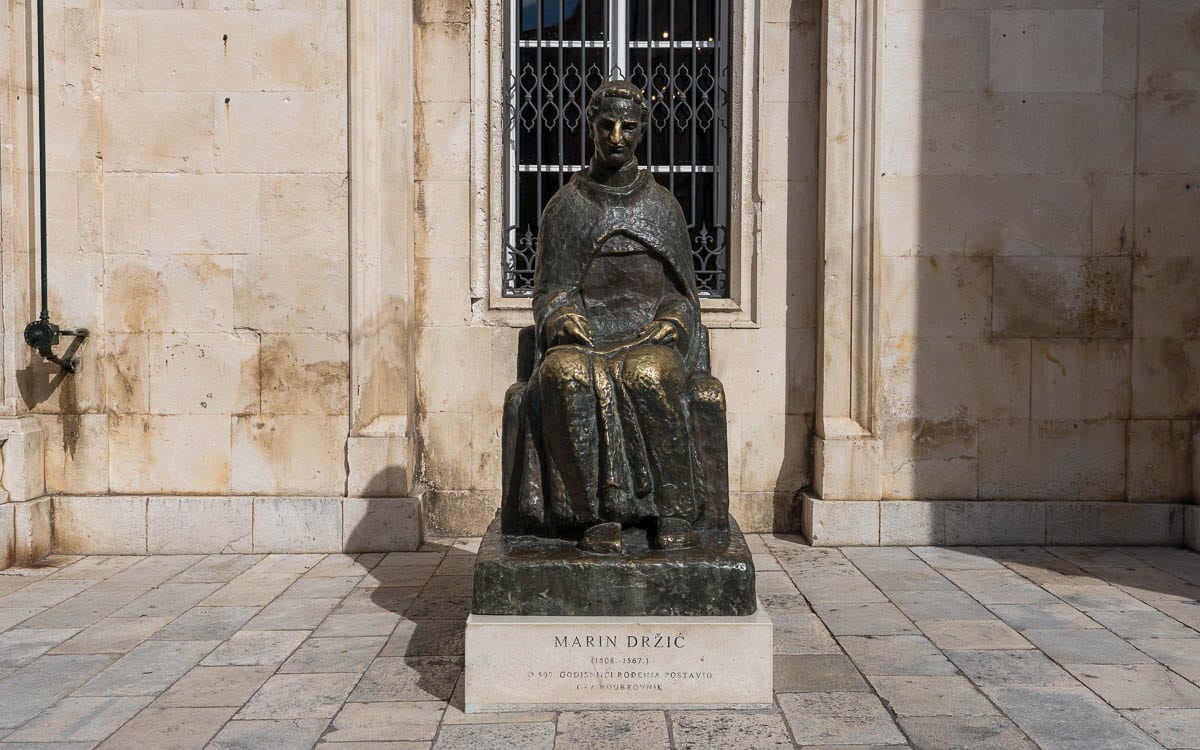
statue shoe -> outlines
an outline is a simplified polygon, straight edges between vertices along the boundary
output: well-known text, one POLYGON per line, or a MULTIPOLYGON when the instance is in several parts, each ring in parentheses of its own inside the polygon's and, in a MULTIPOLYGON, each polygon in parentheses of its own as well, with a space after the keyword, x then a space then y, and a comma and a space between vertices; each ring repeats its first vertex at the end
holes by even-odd
POLYGON ((620 554, 622 550, 622 533, 620 524, 615 522, 607 522, 594 525, 587 529, 580 544, 580 548, 589 552, 605 554, 620 554))
POLYGON ((663 517, 658 519, 656 526, 655 539, 655 546, 659 549, 666 550, 683 549, 696 546, 699 542, 698 533, 686 519, 663 517))

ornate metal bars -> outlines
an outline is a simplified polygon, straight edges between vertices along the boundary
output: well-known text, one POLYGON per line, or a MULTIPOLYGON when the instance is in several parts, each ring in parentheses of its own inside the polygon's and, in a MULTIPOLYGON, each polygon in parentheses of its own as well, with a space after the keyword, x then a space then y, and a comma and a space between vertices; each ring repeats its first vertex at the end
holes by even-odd
POLYGON ((646 91, 651 109, 648 130, 639 151, 639 162, 675 193, 687 216, 701 296, 721 298, 729 295, 729 49, 729 9, 727 0, 509 0, 506 59, 509 78, 503 94, 506 190, 502 290, 507 298, 532 294, 539 218, 546 200, 588 161, 585 109, 593 90, 610 77, 627 77, 646 91))

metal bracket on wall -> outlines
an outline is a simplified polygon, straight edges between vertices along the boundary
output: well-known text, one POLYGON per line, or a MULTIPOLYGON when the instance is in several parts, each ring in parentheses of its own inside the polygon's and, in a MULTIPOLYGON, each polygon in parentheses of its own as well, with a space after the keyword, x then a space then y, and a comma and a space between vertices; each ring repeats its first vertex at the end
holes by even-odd
POLYGON ((76 353, 90 332, 85 328, 70 330, 60 329, 57 325, 44 318, 27 324, 24 333, 24 338, 27 344, 38 351, 43 358, 58 365, 64 370, 71 373, 77 373, 80 361, 76 353), (61 357, 55 354, 53 347, 59 344, 61 335, 73 336, 74 340, 61 357))

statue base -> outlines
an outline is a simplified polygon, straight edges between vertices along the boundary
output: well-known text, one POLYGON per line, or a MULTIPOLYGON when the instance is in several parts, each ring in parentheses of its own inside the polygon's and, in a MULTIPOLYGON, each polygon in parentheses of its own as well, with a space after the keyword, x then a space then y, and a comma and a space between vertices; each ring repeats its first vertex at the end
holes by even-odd
POLYGON ((732 617, 557 617, 469 615, 466 628, 465 707, 466 713, 576 709, 769 709, 773 699, 772 623, 764 610, 760 609, 753 615, 732 617))
POLYGON ((746 616, 756 612, 755 578, 752 557, 741 531, 731 517, 728 531, 702 530, 698 546, 681 550, 658 550, 650 548, 645 530, 633 528, 624 529, 620 554, 600 554, 583 551, 572 541, 502 534, 499 516, 484 535, 475 563, 472 613, 480 615, 645 617, 746 616))

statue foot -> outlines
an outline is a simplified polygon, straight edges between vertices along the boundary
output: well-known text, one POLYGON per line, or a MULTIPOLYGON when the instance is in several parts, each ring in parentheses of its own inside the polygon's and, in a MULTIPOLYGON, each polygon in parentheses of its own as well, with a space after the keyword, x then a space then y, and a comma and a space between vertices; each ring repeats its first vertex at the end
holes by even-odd
POLYGON ((622 550, 622 534, 620 524, 615 522, 607 522, 594 525, 587 529, 580 544, 580 548, 589 552, 605 554, 620 554, 622 550))
POLYGON ((667 518, 658 518, 656 526, 655 545, 658 549, 668 550, 683 549, 696 546, 699 542, 699 535, 689 522, 680 518, 667 518))

